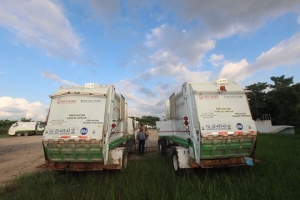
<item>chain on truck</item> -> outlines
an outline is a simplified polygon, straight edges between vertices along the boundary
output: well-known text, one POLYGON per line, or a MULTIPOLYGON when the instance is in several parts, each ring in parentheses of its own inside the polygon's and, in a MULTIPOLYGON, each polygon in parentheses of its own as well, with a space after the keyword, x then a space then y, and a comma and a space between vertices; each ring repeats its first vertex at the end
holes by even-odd
POLYGON ((52 96, 50 94, 51 102, 42 141, 45 158, 45 164, 39 167, 59 171, 91 171, 107 169, 125 169, 127 165, 127 160, 128 152, 134 149, 135 144, 134 135, 134 118, 127 117, 127 104, 124 97, 116 92, 114 85, 100 85, 93 83, 86 83, 84 86, 60 87, 52 96))
POLYGON ((225 167, 245 165, 252 165, 256 162, 255 155, 257 136, 257 130, 254 122, 252 119, 246 94, 247 91, 243 90, 239 85, 226 79, 220 79, 215 82, 208 82, 204 83, 198 82, 185 82, 178 93, 173 93, 166 102, 166 121, 157 121, 158 134, 159 138, 158 143, 160 154, 168 154, 172 156, 172 164, 175 171, 180 173, 183 169, 196 168, 210 168, 225 167))

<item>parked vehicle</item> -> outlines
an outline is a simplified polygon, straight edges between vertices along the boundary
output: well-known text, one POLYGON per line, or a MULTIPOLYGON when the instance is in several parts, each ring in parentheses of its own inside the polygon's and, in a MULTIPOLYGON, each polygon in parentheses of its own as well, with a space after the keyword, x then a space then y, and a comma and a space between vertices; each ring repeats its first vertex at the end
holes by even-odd
POLYGON ((178 93, 173 93, 170 98, 166 101, 166 121, 157 121, 156 123, 158 130, 159 141, 158 142, 160 153, 172 155, 172 162, 174 170, 178 172, 183 169, 194 168, 210 168, 225 167, 245 165, 253 165, 255 162, 255 153, 257 137, 257 130, 254 122, 252 119, 245 91, 237 84, 233 82, 229 82, 225 79, 220 79, 215 82, 199 83, 185 82, 178 93))
POLYGON ((13 124, 12 125, 9 129, 7 133, 9 135, 25 136, 37 134, 42 134, 43 130, 44 130, 44 126, 39 123, 41 122, 17 122, 13 124))
POLYGON ((146 128, 150 129, 154 128, 153 127, 149 125, 145 125, 146 128))
POLYGON ((42 141, 46 163, 43 167, 53 170, 74 171, 93 171, 107 169, 125 169, 127 165, 127 160, 128 152, 134 149, 135 143, 134 122, 134 118, 128 118, 127 113, 127 104, 124 97, 116 92, 114 85, 100 85, 93 83, 88 83, 84 86, 60 87, 50 98, 52 99, 47 119, 47 123, 42 141))

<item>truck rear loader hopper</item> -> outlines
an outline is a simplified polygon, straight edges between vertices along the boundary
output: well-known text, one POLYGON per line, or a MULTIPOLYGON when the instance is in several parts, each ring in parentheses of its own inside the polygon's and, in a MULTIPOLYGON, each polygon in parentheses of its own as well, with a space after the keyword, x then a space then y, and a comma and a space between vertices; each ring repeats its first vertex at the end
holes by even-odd
POLYGON ((101 85, 89 83, 84 86, 60 87, 55 94, 51 95, 51 103, 47 119, 47 124, 44 131, 42 141, 45 159, 45 164, 38 167, 58 171, 94 171, 106 169, 108 170, 117 169, 124 169, 127 167, 128 153, 133 150, 135 145, 134 124, 134 118, 128 118, 127 111, 127 104, 124 97, 120 94, 116 93, 113 85, 101 85))
POLYGON ((173 93, 166 102, 166 121, 157 121, 158 133, 159 138, 158 143, 160 154, 167 154, 172 156, 172 164, 175 171, 182 169, 195 168, 209 168, 228 167, 246 165, 251 165, 260 161, 255 159, 255 154, 257 139, 257 132, 255 124, 252 119, 245 91, 235 83, 228 82, 226 79, 220 79, 215 82, 208 82, 204 83, 196 82, 185 82, 178 93, 173 93))

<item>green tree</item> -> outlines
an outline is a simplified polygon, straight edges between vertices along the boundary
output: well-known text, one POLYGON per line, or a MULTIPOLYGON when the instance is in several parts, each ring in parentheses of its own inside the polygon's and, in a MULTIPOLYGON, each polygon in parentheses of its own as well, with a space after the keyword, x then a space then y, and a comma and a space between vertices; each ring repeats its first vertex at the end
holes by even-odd
POLYGON ((28 119, 24 117, 22 117, 20 121, 23 122, 30 122, 32 120, 30 119, 32 118, 28 119))
POLYGON ((250 85, 245 87, 246 90, 250 90, 252 92, 247 93, 248 101, 249 99, 249 104, 251 111, 252 116, 254 120, 255 120, 260 117, 261 117, 261 115, 265 113, 266 104, 265 99, 266 101, 266 89, 268 88, 268 84, 265 82, 258 82, 258 83, 250 85))
POLYGON ((296 116, 296 112, 297 108, 299 105, 299 93, 298 96, 296 90, 292 88, 293 81, 293 77, 286 78, 283 74, 282 76, 278 77, 271 76, 271 80, 275 83, 270 85, 271 90, 272 91, 268 92, 267 98, 268 96, 267 101, 269 104, 269 113, 271 114, 272 118, 272 123, 275 125, 290 125, 294 124, 292 119, 296 116))
POLYGON ((143 125, 147 124, 153 126, 157 123, 155 122, 160 120, 160 119, 159 117, 153 116, 143 116, 140 118, 137 117, 136 120, 139 121, 139 124, 143 124, 143 125))

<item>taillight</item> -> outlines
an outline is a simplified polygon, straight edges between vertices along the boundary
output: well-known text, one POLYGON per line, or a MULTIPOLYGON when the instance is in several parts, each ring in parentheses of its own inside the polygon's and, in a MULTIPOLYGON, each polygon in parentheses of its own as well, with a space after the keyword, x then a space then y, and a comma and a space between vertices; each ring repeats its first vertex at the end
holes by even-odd
POLYGON ((188 127, 189 121, 188 123, 188 118, 189 117, 185 116, 183 118, 184 122, 182 123, 185 125, 185 129, 188 130, 189 130, 189 125, 188 127))
POLYGON ((114 119, 112 121, 111 127, 112 127, 111 131, 114 132, 116 131, 116 126, 117 128, 116 121, 118 120, 114 119))

